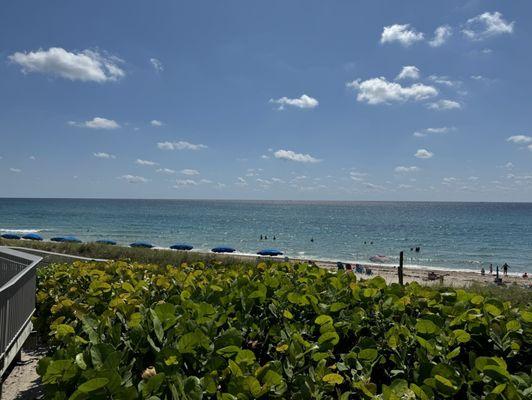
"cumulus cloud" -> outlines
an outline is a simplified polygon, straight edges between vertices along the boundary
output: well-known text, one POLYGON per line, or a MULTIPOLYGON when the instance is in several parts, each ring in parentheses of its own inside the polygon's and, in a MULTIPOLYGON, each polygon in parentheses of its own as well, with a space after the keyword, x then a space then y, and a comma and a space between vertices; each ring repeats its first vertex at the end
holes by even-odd
POLYGON ((10 171, 14 173, 18 173, 22 172, 22 170, 18 168, 9 168, 10 171))
POLYGON ((449 38, 452 34, 452 28, 448 25, 443 25, 436 28, 433 39, 428 42, 430 46, 434 47, 438 47, 444 44, 449 38))
POLYGON ((136 159, 135 163, 139 165, 146 166, 154 166, 159 164, 153 161, 140 159, 136 159))
POLYGON ((165 150, 198 150, 207 148, 207 146, 202 144, 193 144, 189 142, 185 141, 167 142, 169 141, 165 142, 161 142, 157 143, 157 147, 160 149, 165 150))
POLYGON ((507 141, 510 142, 517 144, 525 144, 532 143, 532 138, 531 136, 521 135, 514 135, 507 138, 507 141))
POLYGON ((152 120, 151 119, 150 123, 152 126, 159 127, 163 126, 163 122, 158 120, 154 120, 156 119, 152 120))
POLYGON ((155 171, 159 173, 171 174, 175 174, 176 172, 175 170, 168 168, 159 168, 155 171))
POLYGON ((485 12, 473 18, 472 18, 467 21, 463 30, 462 31, 466 37, 472 40, 478 41, 503 34, 509 34, 513 33, 515 22, 509 22, 505 20, 500 12, 485 12))
POLYGON ((200 172, 194 169, 184 169, 180 171, 181 174, 189 176, 199 175, 200 173, 200 172))
POLYGON ((277 99, 270 99, 269 102, 279 105, 278 110, 284 110, 285 106, 290 106, 302 109, 311 109, 317 107, 319 104, 318 100, 307 95, 304 94, 298 98, 292 98, 284 97, 277 99))
POLYGON ((404 66, 401 71, 396 77, 395 79, 398 80, 407 79, 411 79, 415 80, 419 79, 420 74, 420 70, 415 66, 404 66))
POLYGON ((410 24, 393 24, 395 25, 385 26, 382 33, 380 41, 382 44, 386 43, 390 43, 397 42, 406 47, 408 47, 416 42, 422 41, 424 37, 423 33, 417 32, 414 28, 410 28, 410 24))
POLYGON ((119 177, 118 178, 126 181, 129 183, 145 183, 149 180, 141 176, 131 175, 132 174, 127 174, 119 177))
POLYGON ((158 72, 160 72, 164 71, 164 66, 161 61, 156 58, 150 58, 150 62, 155 70, 158 72))
POLYGON ((111 130, 120 128, 120 125, 114 120, 104 118, 100 117, 95 117, 91 120, 81 122, 69 121, 68 124, 72 126, 94 129, 111 130))
POLYGON ((406 173, 415 172, 419 171, 419 167, 415 166, 399 166, 395 168, 395 172, 402 173, 406 173))
POLYGON ((433 157, 434 154, 428 150, 426 149, 418 149, 416 153, 415 152, 415 157, 422 159, 428 159, 432 157, 433 157))
POLYGON ((444 110, 461 109, 461 106, 462 107, 460 103, 456 101, 444 99, 428 104, 428 108, 430 109, 437 110, 444 110))
POLYGON ((112 154, 104 152, 97 152, 93 153, 93 156, 97 158, 108 159, 114 159, 117 157, 113 154, 112 154))
POLYGON ((125 76, 125 72, 118 65, 123 61, 116 57, 104 54, 94 50, 86 50, 79 52, 70 52, 62 48, 57 47, 53 47, 46 50, 40 49, 36 51, 24 52, 17 52, 9 56, 10 61, 21 66, 23 73, 31 73, 36 72, 48 75, 60 77, 71 80, 89 81, 101 83, 111 81, 115 81, 125 76))
POLYGON ((350 179, 356 182, 360 182, 364 181, 364 178, 368 176, 368 174, 363 172, 352 171, 349 173, 350 179))
POLYGON ((290 161, 305 163, 316 163, 322 161, 307 154, 297 153, 293 151, 280 149, 274 152, 274 158, 290 161))
POLYGON ((379 77, 361 81, 360 79, 347 83, 346 86, 358 91, 357 97, 357 101, 362 102, 366 102, 369 104, 376 104, 398 102, 404 102, 409 100, 418 101, 427 99, 438 95, 438 90, 434 87, 418 83, 408 86, 403 86, 395 82, 389 82, 385 77, 379 77))

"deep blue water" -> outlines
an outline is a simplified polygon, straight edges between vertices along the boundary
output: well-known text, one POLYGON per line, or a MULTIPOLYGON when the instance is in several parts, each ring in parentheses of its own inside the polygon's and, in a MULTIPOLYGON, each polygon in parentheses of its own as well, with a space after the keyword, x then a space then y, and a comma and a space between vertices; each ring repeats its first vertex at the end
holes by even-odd
POLYGON ((47 199, 0 199, 0 232, 34 230, 46 238, 61 235, 74 235, 87 242, 108 237, 124 245, 137 240, 148 241, 158 246, 165 247, 177 242, 188 242, 200 250, 206 250, 221 244, 229 245, 244 253, 254 253, 262 248, 275 247, 282 250, 289 256, 330 260, 363 261, 376 254, 388 255, 395 263, 401 250, 406 250, 407 264, 458 269, 479 269, 481 265, 509 263, 512 272, 532 271, 532 203, 335 202, 295 202, 151 200, 47 199), (420 253, 411 252, 410 247, 421 246, 420 253), (268 240, 259 240, 260 234, 268 236, 268 240))

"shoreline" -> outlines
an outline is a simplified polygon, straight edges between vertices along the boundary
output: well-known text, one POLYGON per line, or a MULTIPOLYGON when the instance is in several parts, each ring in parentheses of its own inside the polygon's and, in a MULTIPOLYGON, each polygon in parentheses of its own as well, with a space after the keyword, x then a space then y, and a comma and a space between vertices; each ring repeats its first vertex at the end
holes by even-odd
MULTIPOLYGON (((286 260, 293 263, 309 262, 332 271, 337 271, 337 261, 299 257, 272 256, 260 256, 255 254, 237 253, 215 253, 208 251, 195 250, 189 251, 182 251, 156 247, 149 249, 141 249, 118 245, 105 247, 95 244, 87 243, 71 245, 47 241, 38 242, 0 239, 0 245, 23 250, 49 252, 53 254, 65 256, 68 254, 82 256, 95 261, 104 261, 100 259, 118 259, 119 257, 104 254, 98 255, 98 248, 102 253, 109 252, 113 253, 123 252, 122 257, 132 256, 142 254, 145 258, 152 254, 158 257, 167 254, 171 257, 178 256, 209 259, 237 260, 254 263, 260 261, 282 262, 286 260), (93 249, 90 254, 79 251, 87 248, 93 249)), ((425 285, 441 285, 459 287, 467 287, 474 284, 489 285, 494 285, 495 273, 491 275, 487 273, 483 276, 480 271, 424 266, 414 266, 405 264, 403 270, 404 283, 415 282, 425 285), (439 279, 429 280, 427 275, 432 272, 438 276, 443 275, 443 282, 439 279)), ((380 275, 388 283, 398 283, 398 268, 392 264, 384 264, 349 261, 353 268, 358 264, 373 271, 371 275, 353 272, 359 279, 367 279, 380 275)), ((521 273, 510 273, 505 277, 500 270, 499 275, 505 284, 516 284, 522 287, 532 288, 532 280, 522 278, 521 273)), ((172 263, 170 259, 162 262, 172 263)), ((342 259, 342 263, 347 264, 342 259)))

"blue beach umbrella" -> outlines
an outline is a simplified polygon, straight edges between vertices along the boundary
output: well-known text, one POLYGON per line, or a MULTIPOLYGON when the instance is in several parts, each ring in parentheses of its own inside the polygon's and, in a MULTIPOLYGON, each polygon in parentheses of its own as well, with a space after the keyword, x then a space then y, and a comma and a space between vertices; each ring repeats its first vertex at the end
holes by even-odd
POLYGON ((98 240, 94 243, 109 245, 116 245, 117 243, 115 241, 107 239, 100 239, 102 240, 98 240))
POLYGON ((56 242, 73 243, 79 243, 83 242, 79 239, 73 236, 66 236, 62 237, 54 237, 49 240, 56 242))
POLYGON ((151 248, 155 247, 151 244, 147 242, 143 242, 139 241, 140 242, 134 242, 130 244, 130 247, 141 248, 151 248))
POLYGON ((193 246, 188 244, 180 243, 178 243, 171 246, 170 245, 170 249, 179 250, 186 250, 186 251, 194 249, 193 248, 193 246))
POLYGON ((33 240, 38 241, 42 241, 43 239, 41 236, 36 233, 29 233, 22 236, 22 239, 33 240))
POLYGON ((234 248, 223 246, 219 246, 221 247, 216 247, 211 250, 212 252, 219 253, 232 253, 236 251, 234 248))
POLYGON ((264 249, 258 252, 257 253, 257 254, 265 256, 278 256, 283 255, 283 252, 277 249, 264 249))
POLYGON ((10 233, 5 233, 7 234, 2 234, 1 237, 5 239, 13 239, 17 240, 21 238, 19 235, 14 234, 10 233))

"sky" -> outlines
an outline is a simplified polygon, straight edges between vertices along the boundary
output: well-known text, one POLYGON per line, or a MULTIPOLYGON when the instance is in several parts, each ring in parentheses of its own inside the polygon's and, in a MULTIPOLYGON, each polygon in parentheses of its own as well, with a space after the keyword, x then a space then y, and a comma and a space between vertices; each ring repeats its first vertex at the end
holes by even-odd
POLYGON ((216 199, 490 201, 532 201, 532 25, 531 1, 334 1, 146 1, 47 1, 5 0, 0 6, 0 197, 197 198, 216 199))

